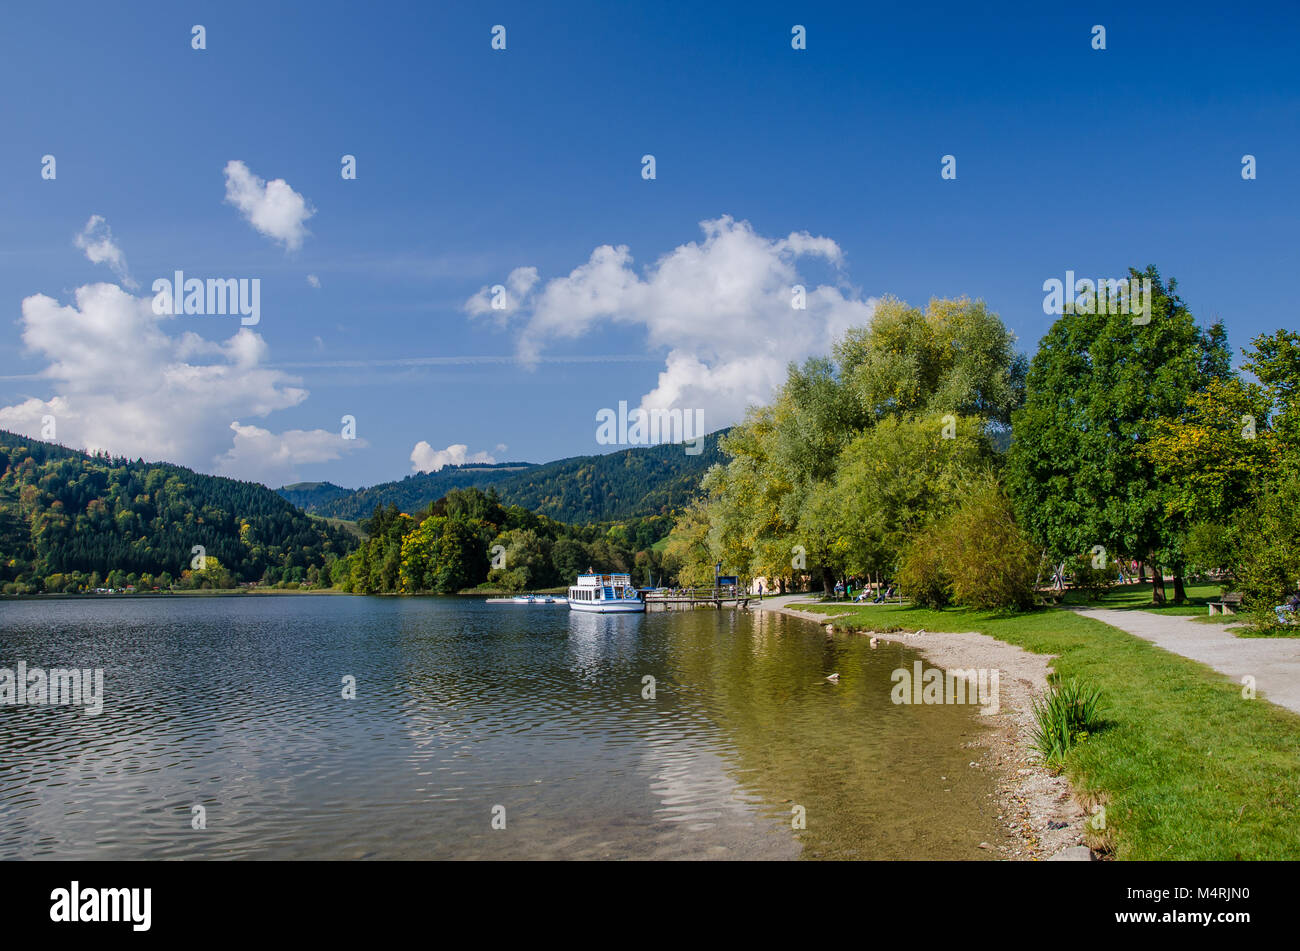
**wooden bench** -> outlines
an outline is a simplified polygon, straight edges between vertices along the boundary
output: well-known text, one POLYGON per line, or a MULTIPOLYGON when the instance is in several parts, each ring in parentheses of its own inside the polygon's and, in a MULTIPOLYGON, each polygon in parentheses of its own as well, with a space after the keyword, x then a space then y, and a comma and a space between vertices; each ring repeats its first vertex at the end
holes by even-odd
POLYGON ((1236 613, 1235 608, 1240 608, 1243 596, 1240 592, 1231 592, 1224 595, 1220 601, 1208 602, 1208 611, 1210 617, 1216 614, 1232 615, 1236 613))

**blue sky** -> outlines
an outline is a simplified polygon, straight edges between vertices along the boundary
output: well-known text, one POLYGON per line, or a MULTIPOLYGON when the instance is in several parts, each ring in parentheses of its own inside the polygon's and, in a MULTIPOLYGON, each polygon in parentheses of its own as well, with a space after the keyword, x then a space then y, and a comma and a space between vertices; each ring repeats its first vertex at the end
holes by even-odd
POLYGON ((1285 306, 1296 262, 1298 8, 1112 4, 938 5, 873 10, 857 4, 464 4, 129 4, 10 11, 0 46, 0 308, 0 426, 40 435, 44 416, 54 416, 59 440, 275 483, 293 478, 370 485, 457 457, 540 461, 597 451, 595 413, 619 403, 703 408, 707 429, 733 423, 747 401, 764 398, 786 360, 828 350, 832 336, 887 293, 921 305, 933 295, 982 297, 1032 351, 1052 320, 1041 309, 1047 278, 1117 276, 1154 262, 1203 320, 1221 316, 1237 349, 1259 333, 1297 324, 1285 306), (189 276, 260 279, 261 322, 241 331, 237 317, 150 317, 151 282, 180 269, 189 276), (104 219, 82 244, 118 249, 125 267, 92 262, 75 241, 94 214, 104 219), (267 202, 261 189, 278 179, 311 216, 267 202), (824 291, 804 312, 788 308, 792 280, 824 291), (500 283, 514 290, 506 313, 487 308, 485 289, 500 283), (247 206, 227 201, 230 162, 251 197, 247 206), (1242 181, 1242 155, 1256 155, 1258 179, 1242 181), (807 27, 807 50, 791 49, 792 25, 807 27), (957 179, 940 179, 942 155, 956 156, 957 179), (356 155, 357 179, 340 177, 342 155, 356 155), (206 50, 191 49, 191 25, 206 27, 206 50), (342 415, 355 416, 357 440, 340 438, 342 415), (493 25, 506 26, 506 50, 490 49, 493 25), (1092 50, 1092 25, 1106 26, 1106 50, 1092 50), (642 179, 642 155, 655 155, 656 179, 642 179), (56 179, 40 176, 45 154, 56 156, 56 179))

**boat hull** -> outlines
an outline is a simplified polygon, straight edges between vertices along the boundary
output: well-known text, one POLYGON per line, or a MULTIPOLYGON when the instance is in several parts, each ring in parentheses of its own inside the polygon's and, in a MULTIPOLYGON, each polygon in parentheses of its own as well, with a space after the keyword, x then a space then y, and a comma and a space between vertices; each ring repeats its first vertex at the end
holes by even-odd
POLYGON ((570 610, 606 614, 615 613, 643 613, 646 609, 645 603, 638 600, 584 601, 568 600, 570 610))

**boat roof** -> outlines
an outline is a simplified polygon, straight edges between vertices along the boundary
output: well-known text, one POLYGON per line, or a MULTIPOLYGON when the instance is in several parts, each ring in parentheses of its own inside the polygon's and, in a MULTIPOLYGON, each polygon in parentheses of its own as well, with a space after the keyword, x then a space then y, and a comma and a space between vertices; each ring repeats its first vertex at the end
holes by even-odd
POLYGON ((597 586, 615 584, 631 585, 631 573, 589 573, 579 575, 576 584, 581 585, 585 584, 597 586))

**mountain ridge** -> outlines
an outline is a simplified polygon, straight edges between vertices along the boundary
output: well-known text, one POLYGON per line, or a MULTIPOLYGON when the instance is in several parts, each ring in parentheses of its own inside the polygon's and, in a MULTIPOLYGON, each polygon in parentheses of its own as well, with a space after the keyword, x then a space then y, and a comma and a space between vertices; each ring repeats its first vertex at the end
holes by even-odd
POLYGON ((717 442, 727 429, 706 435, 700 453, 688 456, 682 443, 619 449, 609 453, 568 457, 545 463, 475 463, 444 467, 436 472, 410 474, 400 479, 351 490, 329 483, 297 483, 280 487, 274 491, 313 515, 354 520, 368 518, 378 506, 396 505, 401 511, 414 515, 454 488, 494 488, 504 504, 516 504, 563 522, 598 522, 666 513, 685 506, 698 490, 699 480, 712 464, 723 461, 717 442))

